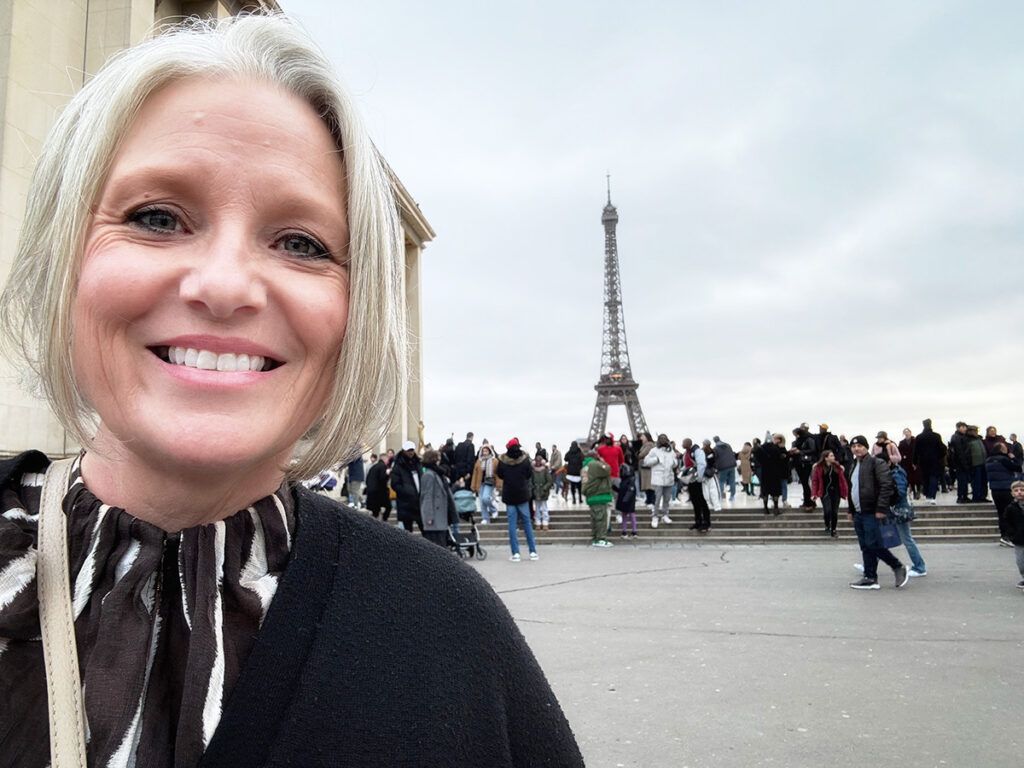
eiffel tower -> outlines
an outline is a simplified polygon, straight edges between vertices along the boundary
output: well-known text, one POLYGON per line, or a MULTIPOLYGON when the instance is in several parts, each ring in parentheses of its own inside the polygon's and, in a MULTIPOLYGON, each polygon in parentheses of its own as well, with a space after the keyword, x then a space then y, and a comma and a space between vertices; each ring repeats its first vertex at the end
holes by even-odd
POLYGON ((618 214, 610 199, 610 174, 607 178, 608 196, 601 218, 605 234, 603 338, 599 381, 595 387, 597 398, 589 433, 589 441, 593 444, 605 431, 609 405, 623 405, 626 410, 630 428, 634 439, 639 438, 639 433, 648 431, 637 394, 638 385, 632 375, 627 344, 622 304, 621 289, 616 233, 618 214))

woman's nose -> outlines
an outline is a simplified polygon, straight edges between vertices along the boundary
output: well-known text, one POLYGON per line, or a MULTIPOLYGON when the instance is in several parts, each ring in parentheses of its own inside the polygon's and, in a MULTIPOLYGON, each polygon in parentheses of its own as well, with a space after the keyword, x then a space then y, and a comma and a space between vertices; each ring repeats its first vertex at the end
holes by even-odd
POLYGON ((266 306, 267 298, 266 286, 260 271, 261 263, 257 246, 248 243, 243 234, 226 234, 212 238, 200 248, 180 286, 180 295, 189 305, 218 320, 226 320, 239 313, 256 313, 266 306))

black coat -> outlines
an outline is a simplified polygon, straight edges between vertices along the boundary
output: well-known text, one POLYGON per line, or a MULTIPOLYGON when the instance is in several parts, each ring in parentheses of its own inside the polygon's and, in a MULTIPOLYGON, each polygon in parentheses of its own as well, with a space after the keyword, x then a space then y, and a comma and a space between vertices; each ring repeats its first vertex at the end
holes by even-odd
POLYGON ((969 445, 970 441, 967 435, 956 432, 951 437, 948 445, 949 465, 952 470, 970 471, 971 467, 971 453, 969 445))
POLYGON ((1021 462, 1014 457, 1000 453, 991 455, 986 460, 985 465, 988 485, 993 490, 1009 491, 1012 483, 1020 475, 1022 468, 1021 462))
POLYGON ((619 511, 625 513, 631 513, 635 512, 636 499, 636 482, 635 484, 636 471, 629 463, 625 463, 620 468, 620 482, 616 497, 615 508, 619 511))
POLYGON ((471 474, 476 460, 476 450, 472 442, 468 439, 456 445, 454 455, 454 469, 456 474, 456 478, 465 478, 471 474))
POLYGON ((577 445, 568 450, 564 458, 567 474, 580 477, 582 470, 584 456, 582 451, 577 445))
POLYGON ((939 434, 930 429, 925 429, 915 438, 912 462, 921 469, 922 473, 928 473, 933 472, 941 467, 947 452, 946 447, 939 434))
POLYGON ((788 483, 790 471, 788 458, 785 450, 773 442, 767 442, 755 449, 754 454, 760 469, 759 477, 762 497, 777 496, 781 495, 783 483, 788 483))
POLYGON ((1007 540, 1019 547, 1024 547, 1024 510, 1019 502, 1015 501, 1011 501, 1004 511, 1004 521, 1006 536, 1007 540))
POLYGON ((497 475, 502 481, 502 488, 501 492, 502 500, 507 504, 516 505, 528 502, 532 496, 532 465, 528 456, 525 452, 519 451, 518 456, 513 458, 507 452, 499 457, 496 471, 497 475))
POLYGON ((387 464, 382 460, 378 460, 367 472, 365 485, 368 509, 379 509, 389 503, 387 464))
POLYGON ((887 461, 877 457, 866 456, 858 462, 855 461, 847 477, 851 496, 850 511, 855 512, 852 499, 853 489, 853 472, 858 472, 860 509, 860 514, 873 514, 877 512, 888 512, 895 498, 895 485, 887 461))
POLYGON ((407 521, 411 522, 419 519, 420 507, 420 493, 418 483, 421 467, 419 457, 408 458, 403 451, 395 456, 390 477, 390 484, 396 495, 397 518, 401 521, 407 521))

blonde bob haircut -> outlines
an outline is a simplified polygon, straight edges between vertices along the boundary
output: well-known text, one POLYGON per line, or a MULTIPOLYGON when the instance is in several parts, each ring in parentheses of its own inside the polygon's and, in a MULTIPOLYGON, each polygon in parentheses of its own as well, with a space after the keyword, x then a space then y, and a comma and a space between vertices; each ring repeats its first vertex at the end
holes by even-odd
POLYGON ((406 376, 406 324, 400 283, 405 251, 390 176, 325 56, 297 26, 281 15, 252 15, 216 21, 192 20, 118 54, 70 101, 49 133, 35 169, 14 264, 0 300, 0 321, 11 356, 24 362, 64 427, 83 445, 88 445, 98 417, 81 395, 72 365, 72 312, 90 214, 103 187, 115 153, 148 96, 168 84, 189 77, 249 79, 277 85, 310 103, 332 135, 342 159, 347 186, 349 313, 347 330, 335 366, 333 388, 323 413, 307 432, 305 450, 286 471, 291 480, 311 476, 324 467, 349 459, 382 438, 398 410, 406 376))

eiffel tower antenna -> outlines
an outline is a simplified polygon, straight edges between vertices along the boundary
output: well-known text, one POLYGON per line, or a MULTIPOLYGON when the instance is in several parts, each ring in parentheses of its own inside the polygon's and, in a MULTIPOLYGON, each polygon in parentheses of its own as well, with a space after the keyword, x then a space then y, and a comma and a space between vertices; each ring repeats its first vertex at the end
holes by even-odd
POLYGON ((622 405, 626 408, 630 429, 635 439, 648 430, 637 395, 638 385, 632 375, 627 345, 622 302, 616 231, 618 220, 617 209, 612 205, 610 195, 610 172, 606 176, 608 198, 601 219, 605 232, 603 332, 600 376, 596 386, 597 398, 588 438, 592 444, 606 431, 608 405, 622 405))

